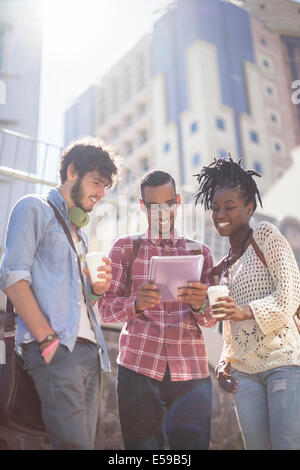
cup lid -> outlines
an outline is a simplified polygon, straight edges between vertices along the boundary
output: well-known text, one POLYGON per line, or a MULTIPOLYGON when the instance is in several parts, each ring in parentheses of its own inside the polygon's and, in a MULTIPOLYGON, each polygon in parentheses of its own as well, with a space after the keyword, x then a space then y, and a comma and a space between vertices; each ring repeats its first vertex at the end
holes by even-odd
POLYGON ((225 285, 215 285, 217 286, 212 286, 208 287, 208 291, 211 290, 229 290, 227 286, 225 285))
POLYGON ((86 256, 88 257, 89 256, 103 256, 101 257, 105 256, 105 253, 103 252, 90 251, 92 252, 88 252, 86 256))

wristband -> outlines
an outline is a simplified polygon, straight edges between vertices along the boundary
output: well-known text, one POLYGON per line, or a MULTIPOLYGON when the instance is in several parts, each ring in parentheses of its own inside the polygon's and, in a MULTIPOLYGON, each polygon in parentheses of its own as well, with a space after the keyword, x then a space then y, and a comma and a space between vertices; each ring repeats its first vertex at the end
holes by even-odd
POLYGON ((58 344, 59 344, 60 341, 58 337, 54 342, 49 345, 41 354, 41 355, 43 358, 58 344))
POLYGON ((49 334, 51 335, 48 335, 40 342, 39 343, 40 348, 44 343, 51 341, 57 338, 58 338, 57 334, 49 334))
POLYGON ((91 299, 92 301, 96 301, 101 300, 104 296, 104 294, 98 295, 96 295, 91 292, 91 299))

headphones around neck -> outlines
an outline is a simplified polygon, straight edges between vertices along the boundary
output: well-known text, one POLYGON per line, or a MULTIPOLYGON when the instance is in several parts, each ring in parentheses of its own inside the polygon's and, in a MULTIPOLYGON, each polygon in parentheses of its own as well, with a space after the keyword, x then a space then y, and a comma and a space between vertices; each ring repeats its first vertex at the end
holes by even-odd
POLYGON ((82 208, 78 207, 72 207, 69 211, 69 215, 71 223, 72 223, 79 228, 86 226, 89 222, 89 215, 82 208))
MULTIPOLYGON (((68 210, 69 217, 71 222, 72 223, 79 228, 86 226, 89 222, 89 215, 82 208, 78 207, 73 207, 68 210)), ((62 197, 63 197, 62 193, 60 188, 57 188, 62 197)))

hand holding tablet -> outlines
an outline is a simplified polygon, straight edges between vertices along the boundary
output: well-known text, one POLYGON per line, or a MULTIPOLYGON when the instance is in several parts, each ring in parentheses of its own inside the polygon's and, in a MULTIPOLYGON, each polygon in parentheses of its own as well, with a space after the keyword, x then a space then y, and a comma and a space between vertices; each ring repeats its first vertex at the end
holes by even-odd
POLYGON ((154 308, 156 305, 160 303, 162 296, 156 286, 152 284, 142 284, 138 286, 136 294, 135 308, 137 312, 145 310, 154 308))
POLYGON ((161 301, 189 301, 182 298, 178 298, 178 294, 186 295, 188 293, 183 291, 179 292, 179 288, 191 288, 193 281, 198 284, 200 280, 201 276, 204 259, 203 255, 187 255, 183 256, 154 256, 151 258, 150 269, 150 280, 158 289, 161 295, 161 301))

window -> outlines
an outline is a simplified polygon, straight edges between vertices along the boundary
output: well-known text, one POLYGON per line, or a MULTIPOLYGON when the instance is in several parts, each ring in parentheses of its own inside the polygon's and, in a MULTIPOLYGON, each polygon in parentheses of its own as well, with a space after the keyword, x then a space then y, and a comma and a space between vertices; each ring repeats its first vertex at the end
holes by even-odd
POLYGON ((193 154, 193 165, 194 167, 199 166, 200 162, 201 158, 200 160, 200 156, 199 154, 195 154, 194 156, 193 154))
POLYGON ((142 90, 145 86, 145 69, 144 56, 141 54, 139 54, 137 60, 137 87, 138 91, 142 90))
POLYGON ((257 173, 262 174, 263 172, 263 168, 261 163, 257 161, 255 161, 254 164, 254 169, 257 173))
POLYGON ((281 152, 281 146, 277 141, 274 145, 275 150, 279 152, 280 150, 281 152))
POLYGON ((127 128, 131 126, 132 122, 132 117, 131 115, 127 115, 124 120, 124 128, 127 128))
POLYGON ((270 95, 274 95, 274 91, 272 87, 271 86, 267 86, 266 89, 267 93, 270 95))
POLYGON ((118 108, 118 101, 119 103, 118 96, 118 88, 117 77, 113 78, 111 86, 112 105, 112 112, 116 112, 118 108))
POLYGON ((125 144, 126 146, 125 154, 128 155, 129 155, 133 153, 133 146, 132 142, 128 142, 125 144))
POLYGON ((5 63, 6 61, 7 52, 9 49, 9 43, 12 32, 12 26, 7 24, 1 23, 0 24, 0 70, 3 70, 6 65, 5 63))
POLYGON ((224 119, 220 118, 217 118, 216 120, 216 124, 217 128, 221 130, 225 130, 225 123, 224 119))
POLYGON ((269 68, 270 65, 268 60, 264 59, 263 62, 263 66, 267 68, 269 68))
POLYGON ((141 161, 141 169, 146 172, 149 170, 148 158, 147 160, 147 158, 143 158, 141 161))
POLYGON ((5 84, 1 79, 0 82, 0 105, 2 104, 6 104, 6 88, 5 84))
POLYGON ((141 116, 145 115, 146 111, 146 104, 144 103, 142 103, 138 105, 138 116, 142 117, 141 116))
POLYGON ((218 157, 220 158, 224 158, 228 159, 228 152, 226 150, 222 149, 221 148, 218 152, 218 157))
POLYGON ((164 152, 167 153, 170 151, 170 143, 168 142, 167 141, 164 145, 164 152))
POLYGON ((111 131, 111 138, 114 138, 118 137, 119 133, 119 128, 116 126, 114 126, 111 131))
POLYGON ((127 66, 124 71, 124 85, 123 83, 124 89, 124 101, 125 103, 129 101, 131 97, 131 70, 129 66, 127 66))
POLYGON ((192 133, 196 133, 198 129, 198 124, 197 122, 193 122, 190 126, 190 132, 192 133))
POLYGON ((255 143, 259 143, 259 136, 257 132, 255 131, 250 131, 250 137, 251 141, 255 143))
POLYGON ((147 142, 148 139, 147 130, 143 129, 145 130, 140 131, 139 136, 139 143, 142 144, 146 142, 147 142))
POLYGON ((260 4, 260 8, 264 10, 265 9, 265 5, 264 4, 260 4))
POLYGON ((267 43, 265 39, 266 38, 261 38, 261 43, 262 45, 266 45, 267 43))
POLYGON ((104 123, 106 119, 106 103, 105 94, 103 90, 100 92, 99 99, 99 123, 100 125, 104 124, 104 123))
POLYGON ((270 120, 274 123, 277 123, 277 118, 275 114, 271 114, 270 116, 270 120))

